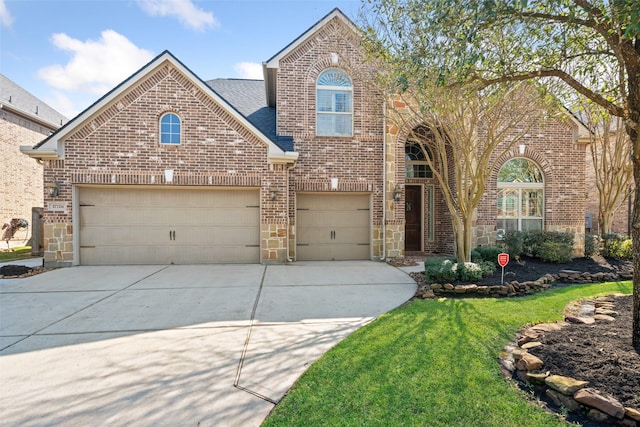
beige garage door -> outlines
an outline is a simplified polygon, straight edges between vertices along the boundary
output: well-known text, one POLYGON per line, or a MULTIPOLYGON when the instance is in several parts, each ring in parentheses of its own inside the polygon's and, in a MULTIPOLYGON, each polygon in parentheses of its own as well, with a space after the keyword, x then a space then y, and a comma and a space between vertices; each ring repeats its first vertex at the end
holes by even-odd
POLYGON ((301 260, 351 260, 370 259, 370 207, 368 194, 297 194, 297 250, 296 259, 301 260))
POLYGON ((259 194, 258 190, 163 189, 108 187, 81 187, 79 191, 80 229, 80 265, 227 263, 259 263, 259 194))

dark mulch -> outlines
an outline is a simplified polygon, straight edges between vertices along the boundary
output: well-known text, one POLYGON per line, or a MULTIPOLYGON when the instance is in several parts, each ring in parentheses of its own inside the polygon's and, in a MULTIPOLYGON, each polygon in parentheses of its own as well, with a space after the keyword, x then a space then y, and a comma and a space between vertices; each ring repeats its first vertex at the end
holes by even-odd
POLYGON ((567 376, 589 382, 589 386, 613 396, 625 406, 640 410, 640 354, 632 347, 632 295, 615 298, 615 309, 619 314, 613 322, 597 322, 591 325, 570 323, 559 331, 547 332, 539 340, 543 345, 528 351, 544 361, 544 370, 557 375, 567 376))
MULTIPOLYGON (((557 274, 561 271, 566 270, 576 271, 582 273, 587 272, 591 273, 608 272, 618 273, 622 271, 630 271, 633 263, 629 260, 621 260, 606 258, 600 256, 590 257, 574 258, 571 262, 565 263, 547 263, 543 262, 538 258, 524 257, 519 260, 511 260, 504 269, 504 282, 516 281, 520 282, 533 281, 537 280, 546 274, 557 274)), ((473 282, 480 286, 501 284, 501 279, 502 269, 498 268, 494 274, 485 277, 478 281, 473 282)))
MULTIPOLYGON (((544 370, 557 375, 567 376, 582 380, 589 381, 589 386, 611 395, 625 406, 640 410, 640 354, 632 347, 632 295, 615 298, 618 316, 614 322, 597 322, 593 325, 573 324, 554 332, 546 332, 540 341, 545 345, 528 350, 544 361, 544 370)), ((618 274, 625 271, 627 275, 632 271, 632 261, 611 259, 598 256, 594 257, 575 258, 571 262, 561 264, 545 263, 535 258, 524 258, 520 260, 511 260, 504 270, 504 282, 516 281, 521 282, 534 281, 547 274, 557 274, 563 270, 594 273, 602 272, 618 274)), ((584 426, 593 427, 606 424, 593 422, 583 414, 570 414, 566 419, 584 426)), ((499 267, 494 274, 475 282, 478 286, 500 284, 502 271, 499 267)), ((547 401, 548 407, 557 411, 562 411, 547 401)), ((418 257, 413 261, 422 262, 418 257)), ((452 284, 463 284, 461 281, 452 284)))

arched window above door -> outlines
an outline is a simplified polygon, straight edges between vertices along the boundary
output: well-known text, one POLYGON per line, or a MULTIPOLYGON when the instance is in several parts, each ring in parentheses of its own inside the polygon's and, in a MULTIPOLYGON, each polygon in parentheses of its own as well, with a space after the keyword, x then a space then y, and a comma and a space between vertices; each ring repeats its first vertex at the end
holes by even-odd
POLYGON ((429 148, 416 142, 408 141, 405 147, 405 178, 433 178, 433 172, 429 166, 425 154, 425 150, 430 159, 433 158, 429 148))

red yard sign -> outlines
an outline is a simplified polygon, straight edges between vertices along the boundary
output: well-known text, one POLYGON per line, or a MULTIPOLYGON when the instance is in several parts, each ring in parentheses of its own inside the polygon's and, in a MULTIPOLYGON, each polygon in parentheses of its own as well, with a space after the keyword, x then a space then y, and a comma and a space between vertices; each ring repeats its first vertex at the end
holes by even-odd
POLYGON ((509 260, 509 254, 507 253, 502 253, 498 254, 498 262, 499 266, 503 267, 503 268, 508 264, 509 260))

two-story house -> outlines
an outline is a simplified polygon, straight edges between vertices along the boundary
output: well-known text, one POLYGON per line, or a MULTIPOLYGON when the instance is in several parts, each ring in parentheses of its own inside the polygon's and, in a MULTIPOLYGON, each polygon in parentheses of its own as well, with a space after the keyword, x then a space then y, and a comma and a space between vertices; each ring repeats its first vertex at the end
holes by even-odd
MULTIPOLYGON (((403 256, 406 251, 452 252, 451 222, 437 185, 408 136, 410 130, 393 127, 385 120, 385 99, 374 89, 363 68, 358 27, 336 8, 264 63, 264 81, 223 79, 204 81, 169 52, 164 52, 89 107, 61 129, 35 147, 23 147, 25 153, 44 162, 46 263, 58 265, 205 263, 282 263, 294 260, 379 260, 403 256)), ((498 169, 494 174, 476 221, 477 244, 495 243, 496 229, 546 229, 582 233, 584 229, 584 146, 578 143, 578 125, 567 116, 534 128, 522 149, 517 148, 503 162, 535 169, 533 182, 501 182, 498 169)))

